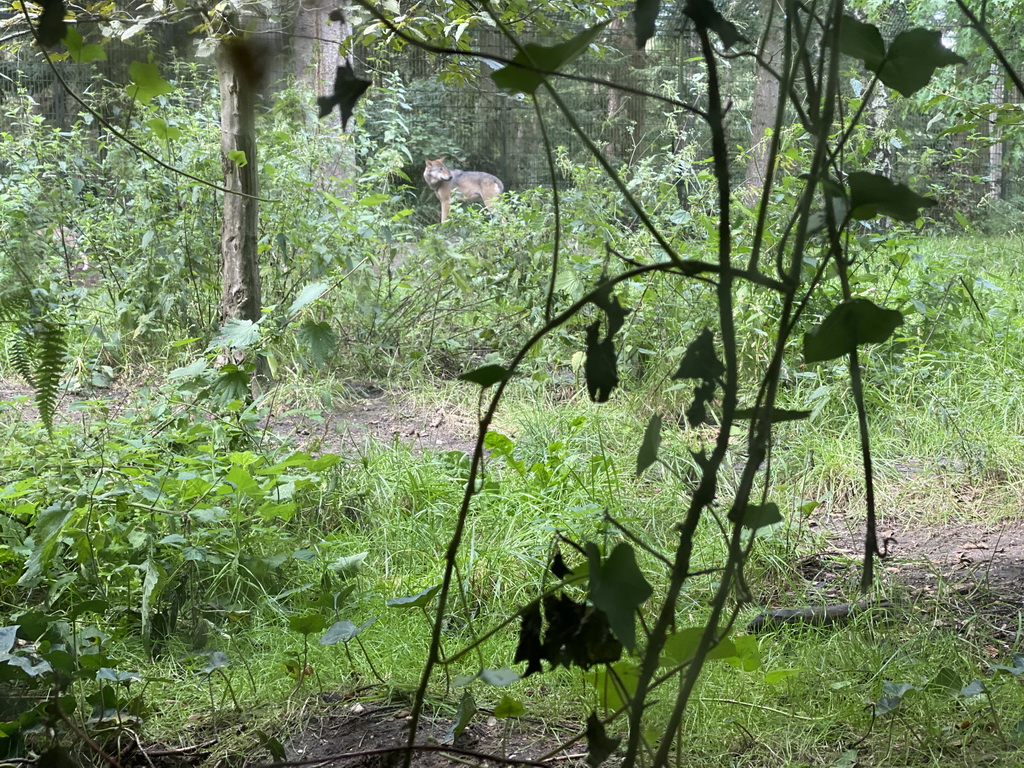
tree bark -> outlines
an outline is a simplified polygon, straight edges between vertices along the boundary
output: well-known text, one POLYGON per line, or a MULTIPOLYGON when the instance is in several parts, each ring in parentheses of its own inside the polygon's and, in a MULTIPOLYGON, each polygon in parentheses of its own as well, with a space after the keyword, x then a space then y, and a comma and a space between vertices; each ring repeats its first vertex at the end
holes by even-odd
MULTIPOLYGON (((330 21, 329 14, 340 7, 336 0, 300 0, 294 28, 292 58, 297 85, 314 96, 321 96, 332 92, 338 65, 353 65, 353 58, 350 52, 343 56, 341 50, 343 42, 351 35, 352 29, 348 21, 330 21)), ((350 175, 354 159, 348 147, 339 142, 335 151, 321 163, 318 169, 318 185, 324 189, 329 178, 344 179, 350 175)), ((325 128, 347 132, 352 125, 342 126, 338 110, 321 120, 320 125, 325 128)))
POLYGON ((261 287, 257 249, 258 229, 258 196, 259 190, 255 126, 255 85, 240 64, 240 57, 232 54, 230 38, 219 45, 217 61, 221 101, 221 144, 224 187, 243 194, 225 194, 221 241, 222 275, 221 320, 235 319, 258 321, 261 316, 261 287), (231 155, 238 152, 244 153, 244 162, 240 155, 231 155))
MULTIPOLYGON (((742 200, 749 206, 755 205, 762 190, 764 180, 771 171, 768 167, 770 138, 767 134, 768 130, 773 128, 779 95, 779 83, 766 69, 759 68, 752 102, 751 119, 752 142, 748 158, 742 192, 742 200)), ((763 59, 776 70, 782 43, 782 26, 784 22, 780 10, 776 9, 770 29, 766 30, 766 36, 763 52, 763 59)))
MULTIPOLYGON (((990 116, 988 122, 990 144, 988 151, 988 179, 989 197, 994 200, 1004 199, 1003 171, 1004 145, 1002 138, 1002 130, 997 119, 998 112, 990 116)), ((990 95, 990 103, 998 107, 1006 103, 1005 82, 1004 76, 1001 70, 997 65, 993 65, 990 70, 993 77, 993 83, 990 95)))

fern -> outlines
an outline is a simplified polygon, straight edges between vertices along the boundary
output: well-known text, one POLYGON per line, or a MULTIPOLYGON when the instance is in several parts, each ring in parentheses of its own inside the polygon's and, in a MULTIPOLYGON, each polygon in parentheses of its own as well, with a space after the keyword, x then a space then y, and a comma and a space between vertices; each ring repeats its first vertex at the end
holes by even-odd
POLYGON ((14 369, 29 385, 34 388, 34 377, 33 373, 34 363, 38 350, 35 338, 31 333, 26 332, 24 328, 18 326, 9 342, 8 356, 14 369))
POLYGON ((48 431, 52 431, 52 419, 55 411, 58 392, 67 352, 66 326, 62 324, 46 321, 36 324, 36 337, 38 352, 35 361, 36 365, 30 385, 34 387, 36 403, 40 418, 48 431))
POLYGON ((63 372, 67 349, 66 325, 53 317, 60 309, 53 304, 41 304, 36 293, 18 289, 0 297, 0 322, 14 325, 14 332, 8 343, 8 355, 12 366, 34 391, 34 398, 40 418, 47 430, 51 432, 61 376, 63 372))

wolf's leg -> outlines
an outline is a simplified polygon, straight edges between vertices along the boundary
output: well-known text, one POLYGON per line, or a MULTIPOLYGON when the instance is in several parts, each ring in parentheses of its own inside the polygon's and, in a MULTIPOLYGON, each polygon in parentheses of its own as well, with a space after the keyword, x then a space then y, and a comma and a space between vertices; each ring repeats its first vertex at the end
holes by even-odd
POLYGON ((441 223, 444 223, 447 219, 449 214, 451 202, 451 195, 450 190, 444 190, 438 189, 438 195, 441 205, 441 223))

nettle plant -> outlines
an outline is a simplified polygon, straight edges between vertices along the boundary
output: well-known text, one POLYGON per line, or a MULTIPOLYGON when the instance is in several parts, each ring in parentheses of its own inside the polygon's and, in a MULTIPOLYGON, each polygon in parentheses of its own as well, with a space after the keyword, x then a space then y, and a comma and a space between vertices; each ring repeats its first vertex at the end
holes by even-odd
MULTIPOLYGON (((860 434, 867 512, 861 588, 871 590, 879 547, 876 537, 872 466, 861 364, 864 345, 884 343, 903 322, 902 314, 855 292, 854 268, 864 256, 857 234, 861 222, 883 218, 914 223, 934 201, 848 157, 848 146, 864 114, 842 110, 844 79, 852 63, 866 83, 861 102, 867 105, 879 83, 906 98, 925 87, 938 69, 964 61, 942 44, 939 32, 914 28, 886 42, 877 28, 846 13, 842 0, 810 6, 791 1, 761 19, 783 45, 774 67, 709 0, 689 0, 683 9, 703 59, 705 93, 699 106, 671 100, 703 124, 711 148, 712 226, 705 237, 673 242, 631 187, 609 164, 559 96, 559 71, 573 59, 586 53, 605 24, 599 24, 556 46, 522 45, 505 29, 518 53, 490 76, 498 87, 530 97, 550 99, 590 151, 650 246, 624 254, 612 249, 601 279, 568 303, 556 294, 554 278, 540 327, 507 360, 471 370, 461 378, 483 388, 479 429, 461 508, 449 542, 429 652, 413 710, 411 747, 433 673, 480 651, 492 631, 458 651, 441 654, 445 615, 457 589, 459 552, 472 515, 487 448, 496 448, 489 429, 504 395, 536 345, 568 328, 581 343, 589 397, 600 404, 615 395, 632 306, 624 286, 641 279, 701 292, 715 305, 713 318, 682 341, 657 349, 674 371, 665 386, 688 393, 681 417, 705 439, 686 464, 660 451, 663 432, 679 414, 654 412, 645 426, 635 469, 656 482, 676 483, 685 504, 664 547, 638 527, 612 520, 604 541, 559 540, 538 595, 505 623, 519 622, 519 642, 511 663, 525 663, 521 672, 483 667, 473 679, 501 687, 557 667, 586 669, 600 705, 590 715, 584 732, 591 766, 620 750, 622 766, 667 765, 677 750, 685 750, 683 718, 707 663, 720 658, 748 671, 760 665, 757 639, 736 631, 737 616, 752 597, 744 568, 759 533, 781 522, 786 499, 776 498, 770 461, 777 424, 807 419, 811 410, 778 405, 784 367, 844 361, 860 434), (759 61, 759 76, 778 80, 778 104, 768 105, 775 120, 764 147, 766 168, 778 170, 753 189, 752 212, 744 210, 728 138, 730 100, 720 69, 738 51, 759 61), (695 551, 695 537, 708 526, 720 532, 722 559, 708 564, 695 551), (705 592, 707 608, 700 620, 684 624, 678 606, 683 590, 705 592), (727 464, 741 468, 734 486, 726 490, 720 479, 727 464), (742 355, 750 333, 761 338, 758 354, 742 355), (756 328, 746 320, 751 300, 762 308, 756 328), (796 152, 782 142, 796 133, 805 137, 796 152)), ((655 34, 660 3, 639 2, 632 16, 640 48, 655 34)), ((464 726, 474 709, 470 692, 464 695, 458 722, 464 726)), ((555 265, 565 224, 556 205, 555 265)), ((522 710, 510 693, 499 707, 504 715, 522 710)), ((392 25, 390 30, 412 44, 423 44, 392 25)))

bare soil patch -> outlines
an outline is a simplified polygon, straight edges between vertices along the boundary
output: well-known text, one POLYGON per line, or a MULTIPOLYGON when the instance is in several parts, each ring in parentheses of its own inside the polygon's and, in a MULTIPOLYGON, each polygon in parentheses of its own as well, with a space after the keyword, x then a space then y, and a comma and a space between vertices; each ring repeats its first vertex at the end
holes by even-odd
MULTIPOLYGON (((456 737, 451 732, 455 715, 428 715, 421 722, 417 738, 418 748, 411 763, 418 768, 449 768, 454 764, 491 765, 521 764, 547 757, 568 768, 585 765, 585 750, 578 744, 568 750, 556 750, 557 745, 573 736, 573 730, 529 719, 502 720, 481 713, 456 737), (547 755, 556 749, 554 757, 547 755)), ((307 727, 286 746, 289 760, 344 760, 344 765, 362 768, 386 768, 401 764, 402 749, 409 741, 410 712, 404 707, 375 704, 356 703, 333 708, 307 727)))
POLYGON ((351 387, 352 397, 336 406, 333 410, 322 410, 318 413, 298 413, 285 407, 273 407, 269 419, 270 429, 280 435, 294 434, 301 443, 316 442, 321 449, 342 453, 363 450, 369 442, 408 444, 415 450, 460 451, 468 452, 472 450, 476 433, 476 419, 453 406, 424 407, 398 394, 391 394, 370 382, 351 387))
MULTIPOLYGON (((969 522, 925 525, 917 521, 888 520, 878 527, 879 545, 887 549, 887 556, 876 560, 875 572, 878 582, 898 599, 916 608, 923 621, 934 627, 951 627, 968 636, 991 643, 994 655, 1008 651, 1019 643, 1018 631, 1024 620, 1024 526, 1019 522, 990 526, 969 522)), ((859 581, 864 551, 863 531, 854 531, 848 516, 831 514, 818 520, 818 528, 824 534, 828 545, 802 558, 798 569, 810 584, 828 594, 850 594, 859 581)))

